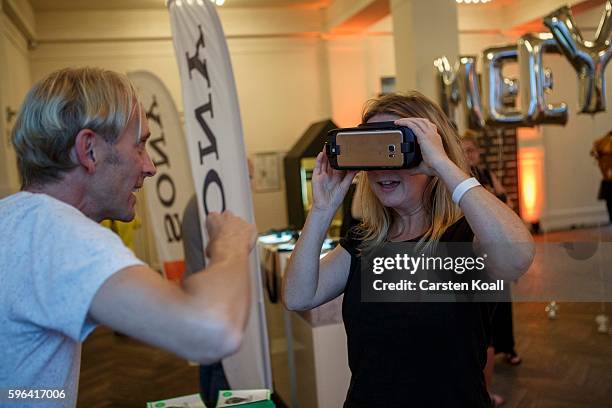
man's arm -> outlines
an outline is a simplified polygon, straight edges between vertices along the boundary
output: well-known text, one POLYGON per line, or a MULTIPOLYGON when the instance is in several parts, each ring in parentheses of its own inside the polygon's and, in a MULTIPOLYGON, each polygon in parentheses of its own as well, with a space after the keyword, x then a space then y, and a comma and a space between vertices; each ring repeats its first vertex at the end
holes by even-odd
POLYGON ((250 295, 249 254, 253 247, 256 235, 254 226, 227 212, 222 214, 210 214, 207 219, 210 243, 206 249, 211 261, 207 269, 188 278, 181 288, 165 280, 150 268, 143 266, 128 267, 116 273, 107 280, 97 292, 89 311, 90 316, 98 322, 138 339, 173 352, 187 359, 205 364, 217 361, 237 351, 240 345, 249 314, 250 295))

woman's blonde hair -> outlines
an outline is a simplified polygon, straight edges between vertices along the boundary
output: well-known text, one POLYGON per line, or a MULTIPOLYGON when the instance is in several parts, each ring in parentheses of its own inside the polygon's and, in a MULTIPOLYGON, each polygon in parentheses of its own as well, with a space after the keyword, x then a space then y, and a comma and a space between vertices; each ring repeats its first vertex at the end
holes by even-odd
POLYGON ((60 180, 65 172, 78 166, 69 155, 77 134, 81 129, 89 129, 97 133, 110 143, 115 143, 126 127, 138 103, 136 91, 126 76, 110 71, 97 68, 85 67, 83 68, 67 68, 53 72, 34 86, 26 96, 12 133, 12 142, 17 154, 17 159, 22 188, 37 184, 60 180))
MULTIPOLYGON (((437 128, 447 155, 457 166, 469 174, 469 169, 466 163, 457 132, 449 119, 437 105, 419 92, 413 91, 407 94, 390 94, 368 101, 364 108, 361 122, 365 123, 377 114, 387 114, 396 115, 401 118, 425 118, 432 122, 437 128)), ((439 178, 434 176, 430 178, 423 194, 422 202, 429 226, 427 230, 418 243, 425 250, 433 249, 446 229, 461 217, 462 213, 458 206, 453 203, 451 193, 439 178)), ((370 187, 366 171, 359 181, 363 211, 363 220, 356 232, 362 240, 361 250, 365 252, 370 251, 389 239, 389 232, 395 215, 392 209, 384 207, 370 187)))

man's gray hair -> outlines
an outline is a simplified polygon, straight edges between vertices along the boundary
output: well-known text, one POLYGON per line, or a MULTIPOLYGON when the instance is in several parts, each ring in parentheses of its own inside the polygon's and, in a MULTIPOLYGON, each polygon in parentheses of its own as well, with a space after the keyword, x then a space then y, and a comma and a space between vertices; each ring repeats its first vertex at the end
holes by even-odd
POLYGON ((66 68, 52 73, 37 83, 27 94, 12 132, 12 142, 15 147, 22 188, 61 180, 63 173, 77 167, 70 154, 78 132, 83 129, 89 129, 100 135, 109 143, 115 143, 126 127, 133 113, 139 114, 136 90, 125 75, 99 68, 85 67, 83 68, 66 68))

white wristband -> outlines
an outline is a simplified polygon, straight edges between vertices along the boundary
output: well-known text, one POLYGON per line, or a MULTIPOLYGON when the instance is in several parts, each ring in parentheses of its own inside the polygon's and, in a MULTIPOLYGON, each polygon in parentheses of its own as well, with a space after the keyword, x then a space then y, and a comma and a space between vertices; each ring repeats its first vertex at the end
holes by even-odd
POLYGON ((472 188, 481 185, 475 177, 471 177, 458 184, 455 188, 452 194, 452 199, 454 203, 458 204, 466 192, 472 188))

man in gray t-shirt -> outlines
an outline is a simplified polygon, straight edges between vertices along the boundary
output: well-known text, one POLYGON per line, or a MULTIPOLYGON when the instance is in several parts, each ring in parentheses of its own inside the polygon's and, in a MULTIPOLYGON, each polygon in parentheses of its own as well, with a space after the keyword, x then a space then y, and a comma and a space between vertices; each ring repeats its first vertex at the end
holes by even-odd
POLYGON ((79 68, 56 71, 37 83, 26 97, 13 131, 12 139, 17 155, 22 191, 0 201, 0 388, 0 406, 37 407, 76 406, 80 360, 80 344, 98 324, 104 324, 120 332, 175 353, 187 359, 205 364, 217 361, 237 350, 241 343, 249 312, 250 297, 249 254, 255 244, 256 232, 254 226, 228 212, 208 214, 206 221, 209 239, 206 250, 210 261, 205 273, 193 274, 179 287, 168 282, 133 255, 112 232, 97 224, 104 219, 128 221, 134 218, 135 191, 142 187, 145 179, 155 174, 155 168, 146 150, 146 142, 150 135, 145 115, 134 89, 125 76, 97 68, 79 68))

